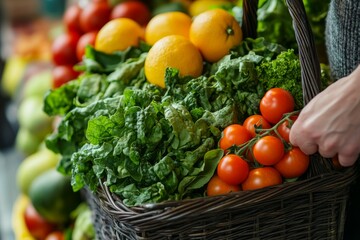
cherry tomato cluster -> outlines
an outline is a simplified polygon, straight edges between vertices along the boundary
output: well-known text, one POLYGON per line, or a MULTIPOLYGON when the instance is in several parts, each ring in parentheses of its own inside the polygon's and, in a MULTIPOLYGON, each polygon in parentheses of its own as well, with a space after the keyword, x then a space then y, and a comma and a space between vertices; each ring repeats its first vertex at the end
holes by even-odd
POLYGON ((233 124, 228 126, 223 130, 221 138, 219 142, 219 147, 224 150, 225 154, 222 159, 218 162, 216 173, 209 182, 207 186, 207 195, 210 196, 229 193, 227 192, 258 189, 283 183, 284 180, 295 179, 301 176, 307 171, 310 162, 309 156, 305 154, 298 148, 291 145, 289 141, 289 136, 291 125, 296 119, 295 105, 293 97, 288 91, 280 88, 272 88, 266 92, 260 103, 260 114, 248 116, 242 124, 233 124))
POLYGON ((116 18, 126 17, 132 19, 140 24, 140 25, 145 26, 151 17, 150 9, 143 2, 134 0, 122 2, 114 6, 110 5, 107 0, 93 0, 85 6, 81 6, 77 4, 72 5, 66 9, 63 17, 63 21, 66 31, 55 39, 52 46, 52 60, 54 64, 53 75, 53 88, 57 88, 63 84, 78 77, 80 73, 74 70, 74 65, 81 61, 85 52, 85 47, 88 45, 94 46, 98 31, 109 21, 116 18))

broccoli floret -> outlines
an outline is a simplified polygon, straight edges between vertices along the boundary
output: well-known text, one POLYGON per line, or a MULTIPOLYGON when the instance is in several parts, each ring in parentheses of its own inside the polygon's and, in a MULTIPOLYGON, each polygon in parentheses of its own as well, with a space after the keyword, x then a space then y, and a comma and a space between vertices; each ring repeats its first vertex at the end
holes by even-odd
POLYGON ((259 79, 259 83, 263 85, 266 91, 271 88, 278 87, 285 89, 291 92, 295 100, 295 108, 299 109, 303 107, 303 98, 301 80, 301 71, 300 62, 298 56, 294 52, 294 50, 290 49, 279 54, 275 60, 262 62, 256 69, 258 74, 259 79))

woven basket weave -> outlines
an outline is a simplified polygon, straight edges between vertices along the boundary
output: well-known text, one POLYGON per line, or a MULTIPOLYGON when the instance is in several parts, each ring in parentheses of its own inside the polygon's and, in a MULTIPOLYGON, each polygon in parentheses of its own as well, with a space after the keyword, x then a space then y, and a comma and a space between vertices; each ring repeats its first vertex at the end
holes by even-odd
MULTIPOLYGON (((329 160, 316 155, 311 156, 311 165, 306 177, 302 180, 262 189, 245 192, 237 192, 222 196, 207 197, 155 204, 148 204, 138 207, 127 208, 116 195, 111 193, 105 185, 100 182, 101 187, 95 194, 85 189, 86 198, 93 211, 93 217, 96 233, 98 239, 221 239, 245 239, 288 240, 305 239, 338 240, 343 239, 347 203, 350 187, 357 175, 358 167, 347 168, 340 171, 334 169, 329 160)), ((312 35, 303 4, 301 0, 286 0, 293 22, 294 29, 299 48, 300 61, 302 70, 302 83, 305 105, 320 91, 320 67, 312 35)), ((256 37, 257 19, 256 15, 258 0, 243 0, 243 7, 244 14, 242 27, 245 37, 256 37)))

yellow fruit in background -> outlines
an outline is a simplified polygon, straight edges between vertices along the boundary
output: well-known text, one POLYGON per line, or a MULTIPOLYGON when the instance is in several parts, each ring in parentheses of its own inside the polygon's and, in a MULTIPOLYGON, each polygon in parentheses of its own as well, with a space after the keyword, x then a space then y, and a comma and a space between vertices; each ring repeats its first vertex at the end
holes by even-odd
POLYGON ((12 98, 16 97, 17 90, 21 87, 22 79, 26 69, 28 62, 28 60, 24 60, 26 59, 19 57, 13 56, 8 58, 4 67, 3 73, 1 81, 1 87, 5 94, 6 94, 12 98))
POLYGON ((240 44, 243 37, 242 30, 239 24, 236 20, 231 14, 224 10, 220 9, 212 9, 204 12, 195 17, 191 26, 190 31, 190 40, 200 51, 205 60, 211 62, 216 62, 229 53, 230 49, 240 44))
POLYGON ((215 9, 213 8, 229 7, 235 5, 231 2, 233 1, 221 0, 198 0, 192 2, 189 7, 189 14, 192 16, 196 16, 208 10, 215 9))
POLYGON ((126 49, 131 46, 138 46, 141 39, 143 39, 143 29, 139 24, 132 20, 127 18, 119 18, 110 21, 103 26, 98 33, 95 42, 95 49, 101 51, 108 53, 111 53, 115 51, 121 51, 126 49))
POLYGON ((32 154, 24 159, 18 167, 16 175, 17 185, 21 193, 27 195, 30 187, 34 179, 41 174, 46 171, 50 169, 54 169, 57 165, 60 158, 60 156, 47 149, 43 149, 39 151, 32 154))
POLYGON ((26 195, 20 194, 20 196, 18 197, 13 205, 12 218, 12 227, 15 237, 15 239, 22 240, 34 240, 36 239, 32 236, 27 227, 24 216, 27 207, 30 202, 30 200, 26 195))
POLYGON ((190 16, 182 12, 165 12, 167 13, 162 13, 155 16, 150 20, 146 27, 145 32, 145 39, 148 44, 153 45, 159 40, 165 36, 174 35, 179 35, 183 36, 187 38, 189 37, 189 31, 192 21, 190 16))
POLYGON ((145 69, 145 75, 148 81, 154 84, 164 88, 165 86, 165 74, 166 68, 170 67, 178 69, 180 76, 188 76, 197 77, 202 74, 203 67, 203 63, 201 55, 198 49, 186 38, 182 36, 176 35, 171 35, 161 39, 154 44, 148 53, 145 62, 144 71, 145 69))

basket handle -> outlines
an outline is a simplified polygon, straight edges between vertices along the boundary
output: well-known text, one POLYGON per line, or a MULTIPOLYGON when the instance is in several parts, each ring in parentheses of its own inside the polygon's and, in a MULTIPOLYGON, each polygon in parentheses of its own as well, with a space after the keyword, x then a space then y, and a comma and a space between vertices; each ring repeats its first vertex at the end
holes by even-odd
MULTIPOLYGON (((301 69, 301 73, 303 96, 304 105, 305 105, 320 92, 320 65, 316 49, 312 30, 307 17, 304 5, 302 0, 286 0, 289 12, 293 20, 293 26, 297 43, 298 44, 301 69)), ((244 37, 256 38, 257 26, 257 18, 258 0, 243 0, 243 24, 242 26, 244 37)))

